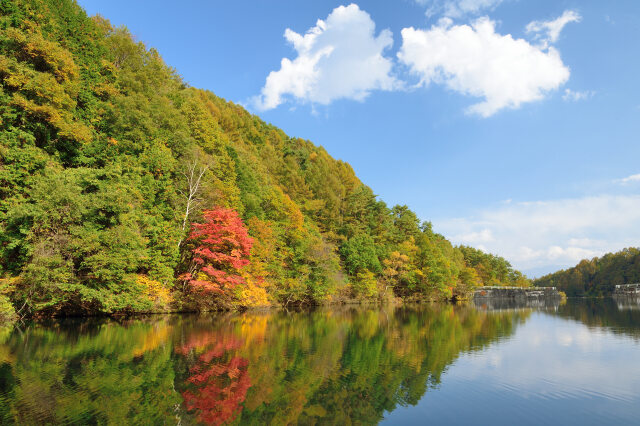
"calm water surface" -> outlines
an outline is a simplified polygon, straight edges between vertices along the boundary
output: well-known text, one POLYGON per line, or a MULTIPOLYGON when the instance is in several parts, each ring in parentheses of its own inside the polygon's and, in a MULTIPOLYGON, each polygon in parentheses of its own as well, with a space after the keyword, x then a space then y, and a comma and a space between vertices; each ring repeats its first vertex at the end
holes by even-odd
POLYGON ((498 304, 479 306, 432 305, 412 308, 352 309, 344 308, 297 313, 275 312, 209 316, 163 316, 123 321, 93 320, 69 320, 11 328, 0 326, 0 424, 341 424, 563 424, 640 424, 640 305, 637 301, 577 300, 560 306, 516 307, 498 304))

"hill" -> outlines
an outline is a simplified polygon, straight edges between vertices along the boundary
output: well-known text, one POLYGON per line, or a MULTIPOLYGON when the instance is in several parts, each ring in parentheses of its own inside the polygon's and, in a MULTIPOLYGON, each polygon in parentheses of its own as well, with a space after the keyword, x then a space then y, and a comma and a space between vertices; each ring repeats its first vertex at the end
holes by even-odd
POLYGON ((616 285, 640 282, 640 248, 627 248, 615 253, 608 253, 601 257, 596 257, 590 260, 583 260, 575 267, 549 274, 534 280, 534 286, 554 286, 563 291, 569 296, 607 296, 612 294, 616 285))
POLYGON ((0 0, 0 299, 0 306, 35 315, 110 313, 229 308, 269 304, 321 303, 347 297, 380 299, 390 297, 445 299, 480 285, 526 285, 528 281, 505 260, 468 247, 455 247, 405 206, 389 207, 358 179, 349 164, 332 158, 322 147, 292 136, 208 91, 189 87, 155 50, 135 41, 125 27, 116 28, 99 16, 91 18, 72 0, 0 0))

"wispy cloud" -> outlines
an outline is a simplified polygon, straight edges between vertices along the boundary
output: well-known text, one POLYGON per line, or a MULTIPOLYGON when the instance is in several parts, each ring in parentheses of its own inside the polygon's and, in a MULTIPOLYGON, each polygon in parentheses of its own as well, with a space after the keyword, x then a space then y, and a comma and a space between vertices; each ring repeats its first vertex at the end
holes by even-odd
POLYGON ((589 99, 595 95, 595 91, 574 91, 567 88, 564 92, 563 97, 562 95, 563 100, 567 101, 576 102, 585 100, 589 99))
POLYGON ((466 15, 476 15, 494 9, 505 0, 414 0, 420 5, 426 7, 426 15, 430 17, 431 16, 440 15, 451 18, 460 18, 466 15))
MULTIPOLYGON (((590 197, 505 204, 485 209, 470 217, 434 221, 435 229, 449 237, 456 243, 474 245, 482 244, 485 249, 503 256, 512 262, 515 267, 525 270, 536 270, 547 268, 549 272, 559 267, 573 266, 580 260, 631 246, 640 246, 640 195, 602 195, 590 197), (481 235, 492 236, 481 241, 481 235)), ((629 177, 640 182, 640 176, 629 177)))
POLYGON ((528 24, 526 28, 527 33, 532 34, 535 40, 539 41, 544 48, 554 43, 557 42, 561 32, 566 25, 572 22, 580 22, 582 18, 578 13, 572 10, 567 10, 559 17, 550 21, 534 21, 528 24))
POLYGON ((627 184, 636 183, 640 183, 640 174, 636 174, 620 179, 614 181, 614 183, 623 184, 623 185, 627 184))

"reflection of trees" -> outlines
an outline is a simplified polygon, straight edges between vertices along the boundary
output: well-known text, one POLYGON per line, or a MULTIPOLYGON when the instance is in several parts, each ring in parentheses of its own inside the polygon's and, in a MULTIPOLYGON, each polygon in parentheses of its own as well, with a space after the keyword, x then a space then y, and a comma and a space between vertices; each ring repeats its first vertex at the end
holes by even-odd
MULTIPOLYGON (((249 371, 254 383, 247 393, 244 409, 236 421, 240 423, 328 423, 332 424, 375 423, 382 419, 385 411, 390 411, 399 405, 416 404, 429 388, 439 385, 442 373, 461 352, 481 349, 498 338, 512 334, 518 322, 525 319, 529 312, 505 312, 499 313, 481 312, 469 307, 445 305, 436 305, 431 307, 416 309, 356 310, 330 311, 291 315, 278 314, 270 317, 265 335, 260 344, 247 347, 245 352, 249 363, 249 371)), ((237 321, 246 321, 246 315, 237 321)))
POLYGON ((185 344, 176 349, 177 353, 187 356, 198 354, 192 359, 193 364, 189 369, 190 376, 186 379, 187 387, 182 393, 186 409, 195 411, 200 422, 208 424, 223 424, 233 420, 237 416, 241 405, 251 384, 247 369, 247 359, 235 355, 238 349, 242 347, 244 341, 232 334, 219 331, 203 332, 192 335, 185 344))
POLYGON ((87 423, 128 424, 132 423, 289 424, 327 424, 376 423, 398 406, 416 404, 430 389, 439 385, 444 371, 462 353, 481 349, 501 338, 512 334, 517 324, 526 319, 529 311, 488 312, 464 306, 430 305, 416 308, 335 309, 293 314, 277 312, 201 317, 186 316, 124 322, 75 323, 67 327, 56 324, 0 334, 0 424, 23 423, 87 423))
POLYGON ((169 423, 175 422, 174 406, 179 402, 179 395, 173 392, 174 373, 171 367, 171 346, 164 344, 171 333, 171 325, 165 320, 155 321, 133 321, 128 323, 74 322, 69 328, 55 324, 48 326, 32 326, 22 330, 15 329, 4 343, 0 342, 0 353, 8 353, 0 361, 0 424, 96 424, 169 423))
POLYGON ((565 305, 559 307, 557 314, 562 317, 574 319, 581 322, 589 327, 597 327, 606 329, 616 334, 621 334, 629 336, 635 339, 640 339, 640 305, 640 300, 629 298, 620 298, 618 299, 569 299, 565 305))

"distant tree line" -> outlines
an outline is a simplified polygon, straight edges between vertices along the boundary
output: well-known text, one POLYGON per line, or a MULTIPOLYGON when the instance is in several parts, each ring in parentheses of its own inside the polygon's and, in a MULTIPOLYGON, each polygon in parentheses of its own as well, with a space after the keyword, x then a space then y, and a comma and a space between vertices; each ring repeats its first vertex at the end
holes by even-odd
POLYGON ((534 286, 554 286, 563 291, 569 296, 607 296, 612 294, 616 285, 636 283, 640 283, 640 248, 626 248, 618 252, 605 254, 601 257, 596 257, 590 260, 583 260, 574 267, 543 276, 534 281, 534 286))

